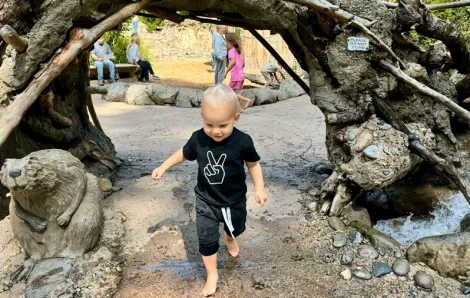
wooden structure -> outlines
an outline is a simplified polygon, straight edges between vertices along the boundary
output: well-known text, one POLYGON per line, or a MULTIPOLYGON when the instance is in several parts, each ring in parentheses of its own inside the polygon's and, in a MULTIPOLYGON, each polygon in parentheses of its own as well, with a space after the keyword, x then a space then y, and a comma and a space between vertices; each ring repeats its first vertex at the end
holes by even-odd
MULTIPOLYGON (((138 69, 139 68, 135 65, 129 64, 115 64, 116 69, 119 73, 120 77, 132 77, 138 69)), ((97 77, 97 70, 95 66, 90 66, 89 69, 89 75, 92 79, 97 77)), ((110 74, 109 73, 109 69, 105 67, 103 72, 105 76, 110 74)))

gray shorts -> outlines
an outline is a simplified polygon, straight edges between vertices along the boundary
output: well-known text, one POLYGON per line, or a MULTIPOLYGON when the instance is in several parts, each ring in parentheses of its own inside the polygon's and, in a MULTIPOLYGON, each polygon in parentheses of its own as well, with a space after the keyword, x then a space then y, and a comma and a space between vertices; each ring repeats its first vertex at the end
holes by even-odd
POLYGON ((217 253, 219 246, 219 240, 220 236, 219 231, 219 223, 224 223, 224 230, 227 235, 237 237, 245 231, 245 226, 247 213, 246 208, 246 199, 242 200, 231 207, 221 208, 210 204, 198 198, 196 200, 196 222, 199 245, 199 252, 204 256, 209 256, 217 253), (225 215, 226 219, 224 219, 224 211, 225 215))

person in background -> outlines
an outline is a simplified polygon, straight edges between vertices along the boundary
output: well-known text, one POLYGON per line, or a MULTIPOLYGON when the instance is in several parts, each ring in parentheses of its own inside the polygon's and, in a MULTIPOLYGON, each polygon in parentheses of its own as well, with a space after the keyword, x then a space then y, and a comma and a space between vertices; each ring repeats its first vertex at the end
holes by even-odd
POLYGON ((108 68, 110 73, 110 83, 115 83, 115 65, 111 60, 116 59, 108 44, 104 40, 101 36, 94 45, 94 47, 90 54, 94 61, 94 65, 97 69, 99 85, 104 87, 104 80, 103 71, 104 67, 108 68))
POLYGON ((139 80, 145 82, 149 82, 149 72, 151 76, 152 74, 152 78, 157 80, 161 79, 157 76, 155 74, 150 63, 146 59, 141 57, 139 49, 140 45, 140 39, 137 33, 133 33, 131 42, 128 46, 127 51, 127 58, 129 63, 136 65, 141 68, 141 72, 139 80))
POLYGON ((278 73, 279 71, 282 77, 283 75, 278 64, 273 61, 271 61, 261 66, 261 72, 266 82, 264 87, 275 84, 275 79, 279 85, 280 83, 279 79, 277 76, 277 71, 278 73))
POLYGON ((245 78, 244 67, 244 60, 243 53, 239 38, 235 33, 226 33, 226 39, 228 50, 229 63, 224 75, 224 79, 230 71, 231 76, 229 85, 234 91, 242 89, 245 78))
POLYGON ((222 25, 216 25, 217 32, 214 33, 213 38, 213 51, 215 59, 215 84, 220 84, 223 82, 226 64, 227 50, 227 45, 224 36, 226 30, 226 26, 222 25))
POLYGON ((138 34, 138 30, 139 20, 137 15, 135 15, 132 17, 133 33, 138 34))

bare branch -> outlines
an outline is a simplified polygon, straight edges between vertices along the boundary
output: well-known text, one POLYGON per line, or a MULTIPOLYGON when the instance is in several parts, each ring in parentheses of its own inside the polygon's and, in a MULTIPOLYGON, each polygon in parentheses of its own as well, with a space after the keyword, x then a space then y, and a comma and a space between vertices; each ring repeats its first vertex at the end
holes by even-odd
POLYGON ((108 88, 103 86, 88 86, 87 89, 87 93, 92 94, 107 94, 108 92, 108 88))
POLYGON ((445 106, 450 110, 454 112, 465 120, 470 124, 470 112, 460 106, 442 94, 436 91, 417 81, 409 76, 399 69, 395 67, 391 64, 384 61, 380 61, 380 66, 392 74, 396 77, 401 81, 416 89, 421 93, 426 95, 445 106))
POLYGON ((14 29, 8 25, 4 25, 0 30, 0 35, 5 41, 7 43, 17 50, 17 52, 21 53, 27 50, 28 44, 24 39, 20 37, 14 29))
MULTIPOLYGON (((441 10, 455 8, 460 8, 468 6, 470 6, 470 0, 461 0, 463 1, 458 1, 445 3, 435 4, 426 5, 426 7, 430 10, 441 10)), ((389 8, 396 8, 398 7, 398 3, 386 2, 382 2, 383 4, 389 8)))
POLYGON ((68 65, 72 61, 77 57, 77 55, 90 46, 101 36, 107 31, 121 23, 125 19, 130 17, 139 11, 149 0, 144 0, 138 3, 130 4, 89 30, 79 29, 74 29, 71 31, 69 41, 61 53, 55 58, 48 68, 37 78, 33 79, 26 89, 16 97, 12 104, 8 106, 0 119, 0 146, 3 144, 11 132, 20 122, 24 114, 44 90, 68 65))
POLYGON ((354 15, 330 3, 325 0, 284 0, 284 1, 300 5, 305 6, 326 15, 331 17, 343 23, 348 23, 354 20, 362 24, 366 27, 371 27, 374 22, 365 19, 354 15))

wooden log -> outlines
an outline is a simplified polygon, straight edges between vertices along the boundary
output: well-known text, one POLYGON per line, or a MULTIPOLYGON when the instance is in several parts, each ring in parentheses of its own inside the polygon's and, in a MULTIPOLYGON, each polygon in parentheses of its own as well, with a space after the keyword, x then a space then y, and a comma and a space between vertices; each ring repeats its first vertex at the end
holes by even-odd
POLYGON ((374 99, 374 105, 377 111, 379 111, 382 117, 396 129, 408 135, 410 149, 424 160, 435 167, 437 171, 454 183, 458 187, 469 203, 470 203, 470 183, 466 179, 462 177, 454 166, 442 158, 438 156, 431 150, 425 147, 416 136, 412 134, 405 124, 386 102, 376 96, 374 99))
POLYGON ((464 119, 470 124, 470 112, 460 106, 442 94, 432 89, 412 78, 402 71, 391 64, 384 61, 380 61, 380 66, 392 74, 398 79, 412 87, 413 87, 421 93, 428 96, 436 101, 440 103, 456 114, 464 119))
POLYGON ((88 86, 87 89, 87 93, 90 94, 107 94, 108 92, 108 88, 103 86, 88 86))
POLYGON ((90 94, 88 94, 87 97, 87 105, 89 113, 96 128, 103 132, 103 129, 99 121, 99 119, 94 108, 93 102, 90 94))
POLYGON ((355 20, 360 23, 367 27, 371 27, 374 22, 365 19, 354 15, 346 11, 341 9, 337 6, 332 4, 325 0, 283 0, 286 2, 294 3, 300 5, 310 8, 318 12, 326 15, 340 22, 344 23, 348 23, 353 20, 355 20))
MULTIPOLYGON (((470 6, 470 0, 464 0, 460 1, 450 2, 446 3, 434 4, 425 5, 430 10, 442 10, 447 9, 460 8, 468 6, 470 6)), ((383 4, 389 8, 396 8, 398 7, 398 3, 386 2, 382 2, 383 4)))
POLYGON ((130 4, 89 30, 83 29, 74 29, 71 31, 69 41, 61 53, 57 56, 43 73, 38 78, 34 78, 25 90, 17 96, 13 102, 7 108, 0 118, 0 148, 11 132, 20 122, 24 114, 28 109, 36 100, 43 91, 68 65, 72 61, 84 50, 91 46, 93 43, 107 31, 116 26, 125 19, 130 17, 139 11, 150 0, 143 0, 141 2, 130 4))
POLYGON ((249 31, 268 51, 276 60, 287 72, 302 88, 310 97, 310 89, 308 85, 295 73, 287 63, 265 39, 255 30, 254 29, 250 29, 249 31))
POLYGON ((4 25, 0 30, 0 35, 4 40, 7 43, 17 50, 17 52, 21 53, 27 50, 28 44, 23 38, 19 36, 15 30, 10 26, 8 25, 4 25))

